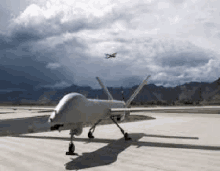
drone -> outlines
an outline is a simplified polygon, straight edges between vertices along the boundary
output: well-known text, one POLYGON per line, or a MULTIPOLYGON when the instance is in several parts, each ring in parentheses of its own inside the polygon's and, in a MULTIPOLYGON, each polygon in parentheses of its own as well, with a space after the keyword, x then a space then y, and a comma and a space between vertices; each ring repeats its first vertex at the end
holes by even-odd
POLYGON ((114 54, 104 54, 106 55, 106 59, 113 58, 115 58, 117 53, 112 53, 114 54))

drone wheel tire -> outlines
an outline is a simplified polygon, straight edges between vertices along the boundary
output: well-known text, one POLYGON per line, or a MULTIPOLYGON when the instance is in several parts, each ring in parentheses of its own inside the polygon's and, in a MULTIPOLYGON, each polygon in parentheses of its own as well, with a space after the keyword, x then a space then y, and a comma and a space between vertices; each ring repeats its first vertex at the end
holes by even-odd
POLYGON ((88 137, 89 139, 93 139, 95 137, 93 136, 91 131, 88 132, 88 137))

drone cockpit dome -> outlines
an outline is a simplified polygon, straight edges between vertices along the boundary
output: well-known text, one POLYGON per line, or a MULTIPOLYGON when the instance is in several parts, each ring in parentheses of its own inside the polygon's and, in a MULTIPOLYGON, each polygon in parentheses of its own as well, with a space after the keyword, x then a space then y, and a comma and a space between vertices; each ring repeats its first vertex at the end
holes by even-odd
POLYGON ((56 107, 54 113, 53 117, 50 117, 50 120, 51 118, 53 122, 63 122, 67 121, 67 118, 68 114, 72 114, 72 115, 77 112, 77 108, 82 108, 84 107, 87 100, 87 99, 84 95, 77 93, 70 93, 66 95, 60 100, 60 101, 56 107))

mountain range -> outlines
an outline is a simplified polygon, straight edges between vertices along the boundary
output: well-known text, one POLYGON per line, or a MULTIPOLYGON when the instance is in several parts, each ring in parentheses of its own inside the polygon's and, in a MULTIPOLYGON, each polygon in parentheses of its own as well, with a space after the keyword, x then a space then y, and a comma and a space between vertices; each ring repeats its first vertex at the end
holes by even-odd
MULTIPOLYGON (((153 84, 145 85, 141 91, 134 100, 132 104, 154 104, 161 105, 180 104, 192 104, 211 103, 220 104, 220 78, 212 83, 202 82, 191 82, 181 85, 174 87, 169 87, 157 86, 153 84)), ((7 91, 0 91, 0 103, 19 104, 57 104, 62 97, 66 94, 73 92, 77 92, 82 94, 88 98, 97 99, 107 99, 107 96, 102 89, 93 89, 88 86, 84 86, 72 85, 63 89, 45 88, 36 89, 32 88, 27 84, 21 83, 18 88, 13 90, 7 91)), ((138 86, 138 85, 129 88, 127 87, 108 87, 109 92, 111 93, 114 99, 119 100, 128 100, 129 98, 138 86)))

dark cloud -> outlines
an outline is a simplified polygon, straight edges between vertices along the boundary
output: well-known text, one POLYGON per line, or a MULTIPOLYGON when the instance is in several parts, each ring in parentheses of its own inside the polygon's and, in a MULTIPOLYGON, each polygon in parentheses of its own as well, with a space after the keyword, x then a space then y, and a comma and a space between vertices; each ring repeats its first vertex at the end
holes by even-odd
POLYGON ((1 82, 0 89, 11 88, 18 88, 19 85, 23 85, 24 84, 29 85, 29 87, 44 86, 42 85, 57 83, 55 82, 60 82, 60 80, 67 80, 66 77, 67 77, 65 73, 68 72, 64 69, 66 68, 61 67, 56 70, 53 70, 46 68, 47 63, 50 62, 49 57, 47 60, 46 58, 42 61, 37 60, 37 56, 31 51, 30 47, 26 46, 19 46, 13 49, 1 50, 0 51, 1 60, 0 73, 0 78, 1 82))
POLYGON ((176 44, 172 44, 168 45, 169 49, 165 48, 165 44, 163 42, 160 46, 160 44, 156 44, 154 45, 158 52, 155 58, 154 59, 154 63, 162 67, 187 67, 185 68, 193 67, 197 67, 202 66, 208 63, 211 58, 212 60, 213 54, 213 52, 200 48, 190 43, 184 42, 186 43, 176 42, 176 44), (158 50, 161 49, 161 52, 158 50))
POLYGON ((156 57, 157 63, 161 65, 163 67, 167 67, 165 66, 172 67, 184 66, 187 67, 197 67, 203 65, 204 65, 208 62, 210 58, 207 57, 206 54, 200 53, 193 53, 181 52, 183 53, 171 54, 167 54, 163 56, 160 57, 156 57))
POLYGON ((34 30, 25 30, 21 29, 19 30, 13 31, 13 32, 10 38, 11 38, 11 42, 17 45, 27 42, 32 41, 37 41, 41 39, 45 38, 47 37, 38 33, 34 30))
POLYGON ((43 38, 44 37, 38 34, 33 31, 33 32, 29 30, 24 30, 20 29, 22 30, 17 30, 12 32, 9 34, 0 33, 0 50, 7 49, 11 49, 19 46, 20 45, 34 41, 37 41, 43 38))
POLYGON ((10 39, 7 35, 6 37, 6 34, 0 32, 0 50, 3 49, 12 48, 13 47, 10 43, 11 40, 10 39))

